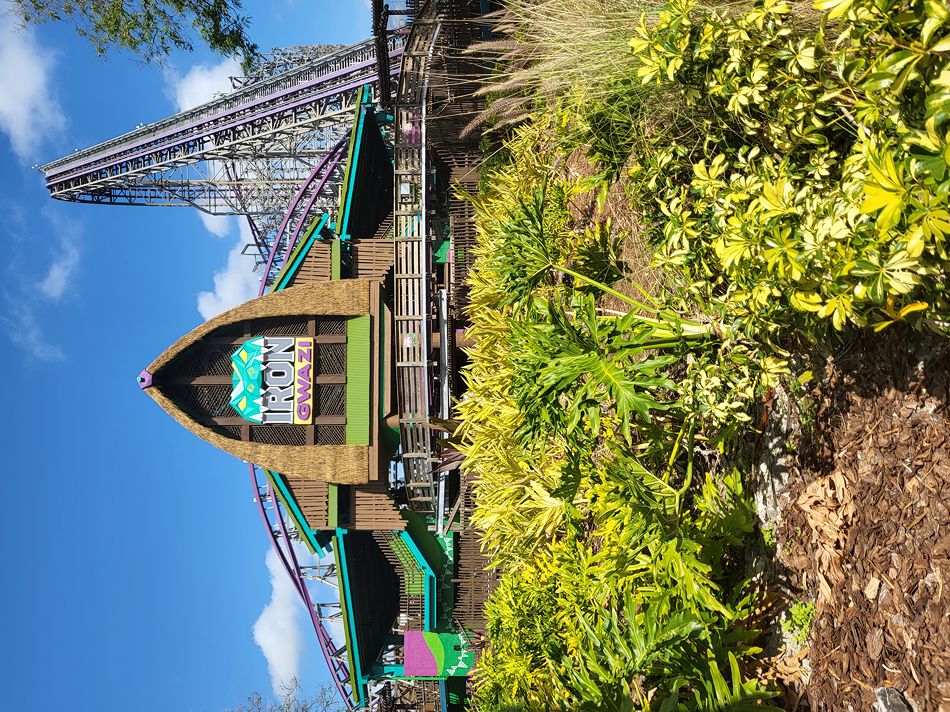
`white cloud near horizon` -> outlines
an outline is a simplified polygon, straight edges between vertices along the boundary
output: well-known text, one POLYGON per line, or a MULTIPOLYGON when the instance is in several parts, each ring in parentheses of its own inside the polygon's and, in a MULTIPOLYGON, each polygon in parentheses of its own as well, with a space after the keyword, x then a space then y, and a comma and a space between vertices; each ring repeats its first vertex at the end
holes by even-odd
MULTIPOLYGON (((23 25, 11 7, 5 5, 0 13, 0 131, 6 136, 12 151, 20 162, 25 164, 34 161, 44 144, 63 135, 66 124, 65 115, 55 96, 52 76, 56 61, 55 51, 40 44, 33 28, 23 25)), ((41 322, 41 310, 51 303, 60 302, 70 289, 81 259, 81 224, 44 208, 43 213, 49 226, 49 241, 55 246, 51 261, 39 277, 31 267, 16 269, 11 262, 9 269, 16 277, 9 282, 10 288, 4 295, 4 307, 0 318, 10 341, 32 359, 48 362, 63 361, 66 357, 62 347, 49 339, 41 322)), ((29 252, 25 242, 33 232, 26 229, 26 215, 21 209, 5 212, 8 216, 6 231, 21 248, 14 253, 14 262, 22 262, 25 258, 41 252, 29 252)))
POLYGON ((55 62, 54 53, 38 44, 34 30, 28 27, 20 27, 18 19, 10 12, 0 12, 0 122, 0 129, 7 137, 13 151, 21 162, 29 163, 44 142, 61 134, 65 126, 64 114, 53 93, 51 85, 51 73, 55 62))
POLYGON ((241 253, 245 244, 251 241, 252 235, 245 219, 239 222, 239 238, 229 253, 225 267, 215 273, 213 277, 214 291, 202 291, 197 296, 197 308, 203 319, 207 320, 226 310, 257 296, 260 282, 259 276, 253 271, 253 259, 241 253))
POLYGON ((293 584, 283 567, 276 551, 272 547, 267 553, 265 560, 272 586, 272 597, 253 626, 253 637, 266 659, 275 699, 282 699, 293 679, 298 677, 303 641, 301 626, 303 607, 293 584))

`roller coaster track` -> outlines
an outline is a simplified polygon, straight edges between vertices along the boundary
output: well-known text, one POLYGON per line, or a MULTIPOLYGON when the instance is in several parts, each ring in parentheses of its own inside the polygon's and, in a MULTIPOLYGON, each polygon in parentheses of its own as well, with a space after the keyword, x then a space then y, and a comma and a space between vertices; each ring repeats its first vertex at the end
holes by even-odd
POLYGON ((248 464, 251 484, 255 492, 255 499, 266 530, 283 567, 290 578, 308 613, 323 655, 333 678, 337 690, 349 709, 355 709, 352 696, 352 685, 345 657, 346 652, 345 647, 337 647, 319 615, 311 597, 293 545, 289 529, 276 493, 271 482, 256 465, 248 464))
POLYGON ((434 492, 432 477, 434 463, 429 425, 430 390, 430 335, 431 331, 430 272, 431 248, 429 242, 427 212, 426 112, 427 72, 440 28, 437 18, 437 1, 428 0, 418 12, 405 45, 396 95, 394 160, 395 176, 394 236, 395 258, 394 298, 397 392, 403 463, 410 503, 415 508, 430 509, 434 492))
POLYGON ((344 155, 347 142, 345 138, 340 141, 334 147, 313 170, 300 187, 291 202, 277 230, 276 236, 273 240, 265 263, 258 295, 263 295, 276 277, 294 248, 302 227, 308 223, 317 199, 341 163, 344 155), (290 225, 294 225, 292 231, 288 231, 290 225))
MULTIPOLYGON (((257 268, 266 261, 277 239, 276 233, 289 201, 335 145, 347 136, 360 86, 378 86, 380 66, 395 75, 393 60, 401 56, 405 33, 391 33, 317 56, 294 51, 295 62, 260 73, 227 95, 42 166, 50 196, 66 201, 117 205, 192 206, 212 215, 245 215, 250 225, 257 268), (379 46, 389 51, 380 62, 375 55, 379 46)), ((313 195, 312 207, 333 209, 339 190, 339 181, 332 177, 324 185, 323 192, 313 195)), ((265 283, 274 277, 270 267, 264 270, 265 283)))
MULTIPOLYGON (((320 129, 343 128, 341 118, 350 112, 354 93, 359 86, 376 81, 375 43, 372 39, 315 59, 296 70, 257 82, 207 103, 42 166, 47 187, 54 198, 82 202, 138 204, 196 204, 209 201, 213 191, 225 191, 231 199, 239 180, 224 184, 212 179, 202 185, 188 179, 176 181, 168 173, 201 160, 223 161, 254 158, 265 155, 297 157, 302 148, 292 145, 304 135, 316 134, 318 146, 309 150, 323 151, 341 137, 320 135, 320 129)), ((390 59, 401 56, 402 35, 392 34, 387 41, 390 59)), ((296 185, 300 180, 291 174, 285 180, 296 185)), ((281 180, 281 176, 266 176, 270 180, 281 180)))

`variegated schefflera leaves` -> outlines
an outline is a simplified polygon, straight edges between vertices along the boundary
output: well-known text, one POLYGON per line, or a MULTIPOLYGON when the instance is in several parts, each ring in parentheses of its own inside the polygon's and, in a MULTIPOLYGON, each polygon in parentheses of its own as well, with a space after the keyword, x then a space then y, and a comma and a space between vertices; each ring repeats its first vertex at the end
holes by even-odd
MULTIPOLYGON (((787 326, 788 307, 827 320, 839 331, 848 323, 879 328, 907 317, 945 331, 950 314, 945 275, 950 260, 948 194, 950 190, 950 10, 943 0, 820 0, 813 11, 806 4, 767 0, 746 12, 703 10, 690 0, 675 0, 654 24, 643 22, 631 43, 641 82, 664 86, 692 109, 695 122, 681 142, 669 130, 640 153, 631 172, 644 204, 654 203, 664 216, 656 225, 657 263, 686 269, 695 279, 694 289, 752 328, 787 326)), ((802 317, 802 324, 815 326, 814 319, 802 317)))

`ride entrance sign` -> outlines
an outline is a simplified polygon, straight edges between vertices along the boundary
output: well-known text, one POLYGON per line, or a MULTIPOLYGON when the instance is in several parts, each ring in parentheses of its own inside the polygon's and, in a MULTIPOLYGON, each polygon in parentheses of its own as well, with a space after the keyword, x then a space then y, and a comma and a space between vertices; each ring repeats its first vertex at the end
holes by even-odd
POLYGON ((308 425, 312 423, 314 370, 313 365, 314 343, 311 337, 262 336, 246 340, 232 356, 232 390, 230 404, 240 416, 253 423, 265 425, 308 425))

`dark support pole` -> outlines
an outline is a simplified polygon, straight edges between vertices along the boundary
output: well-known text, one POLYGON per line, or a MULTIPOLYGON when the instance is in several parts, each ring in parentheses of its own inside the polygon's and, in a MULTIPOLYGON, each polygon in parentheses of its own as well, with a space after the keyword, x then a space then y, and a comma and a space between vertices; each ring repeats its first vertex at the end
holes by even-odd
POLYGON ((374 37, 378 70, 379 103, 384 109, 388 110, 392 108, 392 93, 390 73, 390 61, 388 49, 387 35, 388 31, 389 7, 380 0, 372 0, 371 7, 373 22, 372 28, 374 37))

